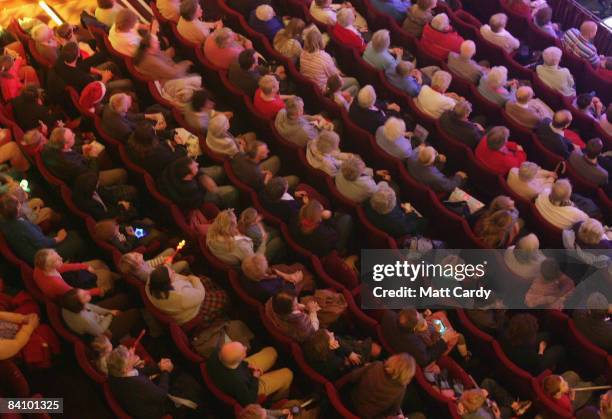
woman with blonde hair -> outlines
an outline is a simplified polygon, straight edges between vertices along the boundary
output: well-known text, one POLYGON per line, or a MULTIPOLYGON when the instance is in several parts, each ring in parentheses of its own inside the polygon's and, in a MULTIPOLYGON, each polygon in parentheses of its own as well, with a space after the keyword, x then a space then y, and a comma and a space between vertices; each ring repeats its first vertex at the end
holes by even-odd
POLYGON ((273 45, 274 49, 284 56, 293 60, 297 60, 302 51, 302 46, 301 42, 302 38, 302 34, 306 25, 302 19, 298 18, 292 18, 285 27, 276 33, 273 40, 273 45))

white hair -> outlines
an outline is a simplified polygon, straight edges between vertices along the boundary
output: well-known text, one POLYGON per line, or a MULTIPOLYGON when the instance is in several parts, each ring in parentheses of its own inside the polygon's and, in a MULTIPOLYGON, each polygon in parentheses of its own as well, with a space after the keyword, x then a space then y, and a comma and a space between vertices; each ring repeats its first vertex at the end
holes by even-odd
POLYGON ((502 86, 507 83, 507 79, 508 71, 506 67, 502 66, 495 66, 488 72, 487 79, 488 83, 494 86, 502 86))
POLYGON ((395 208, 397 201, 396 195, 393 189, 385 182, 380 182, 377 187, 377 189, 372 195, 370 199, 370 204, 373 210, 382 215, 384 215, 390 212, 395 208))
POLYGON ((545 65, 550 66, 557 66, 561 60, 562 56, 562 50, 557 47, 552 46, 545 49, 542 53, 542 57, 545 65))
POLYGON ((266 4, 265 4, 258 6, 255 10, 255 14, 258 19, 262 21, 268 21, 274 17, 275 13, 274 9, 270 6, 266 4))
POLYGON ((438 91, 442 92, 446 92, 446 91, 450 85, 452 78, 451 74, 442 70, 440 70, 435 72, 432 78, 431 85, 432 88, 437 88, 438 91))
POLYGON ((355 20, 355 16, 354 12, 352 8, 341 8, 337 13, 337 21, 339 25, 343 27, 347 27, 353 24, 355 20))
POLYGON ((464 40, 460 46, 460 52, 461 56, 469 58, 472 58, 475 54, 476 50, 476 46, 474 42, 471 40, 464 40))
POLYGON ((406 127, 405 121, 399 118, 393 117, 388 118, 383 127, 383 133, 386 138, 391 141, 395 141, 401 138, 405 135, 406 127))
POLYGON ((218 113, 209 121, 208 132, 213 136, 218 137, 225 134, 225 133, 229 127, 229 121, 227 117, 224 113, 218 113))
POLYGON ((359 90, 357 97, 358 103, 362 108, 368 108, 374 105, 377 97, 374 89, 372 85, 367 85, 359 90))
POLYGON ((431 22, 431 26, 435 29, 439 31, 444 31, 449 25, 449 20, 448 16, 444 13, 439 13, 433 18, 431 22))
POLYGON ((389 31, 385 29, 382 29, 375 32, 372 37, 371 40, 372 47, 377 51, 380 52, 385 50, 389 47, 390 43, 390 36, 389 31))

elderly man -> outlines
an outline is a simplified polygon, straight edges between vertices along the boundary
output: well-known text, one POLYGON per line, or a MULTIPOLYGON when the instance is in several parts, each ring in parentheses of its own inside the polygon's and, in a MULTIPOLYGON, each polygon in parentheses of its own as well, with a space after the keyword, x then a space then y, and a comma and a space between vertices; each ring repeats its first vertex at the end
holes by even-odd
POLYGON ((495 66, 484 76, 479 80, 478 90, 486 99, 502 107, 504 106, 506 102, 515 98, 516 89, 519 83, 515 80, 508 81, 507 77, 508 71, 506 67, 502 66, 495 66))
POLYGON ((482 76, 487 70, 472 59, 476 52, 476 47, 474 42, 470 40, 465 40, 460 46, 460 52, 458 53, 451 51, 448 56, 447 64, 449 69, 456 75, 468 80, 475 84, 477 83, 482 76))
POLYGON ((358 53, 362 54, 366 47, 366 43, 361 32, 355 28, 354 24, 356 16, 355 15, 355 11, 351 8, 342 8, 337 13, 337 22, 332 28, 332 34, 345 46, 358 49, 358 53))
POLYGON ((472 111, 472 107, 471 103, 465 100, 459 100, 453 109, 445 112, 440 118, 440 126, 447 134, 461 141, 473 149, 477 146, 484 134, 484 129, 480 124, 470 121, 469 117, 472 111))
POLYGON ((202 20, 203 14, 202 8, 197 0, 182 0, 180 6, 180 18, 176 27, 179 34, 188 41, 197 44, 202 44, 210 32, 210 31, 223 26, 222 22, 220 20, 216 22, 206 22, 202 20))
MULTIPOLYGON (((280 170, 281 164, 280 159, 276 156, 269 157, 269 150, 267 144, 256 139, 245 144, 244 148, 244 152, 240 152, 233 157, 231 161, 231 166, 234 173, 239 179, 257 191, 262 190, 269 180, 280 170)), ((290 188, 294 187, 299 183, 299 179, 295 176, 285 176, 290 188)))
POLYGON ((520 86, 517 90, 514 100, 509 100, 505 106, 506 113, 517 123, 530 129, 534 129, 544 118, 553 118, 553 112, 545 103, 538 99, 534 99, 534 93, 530 86, 520 86))
POLYGON ((164 130, 166 127, 165 119, 161 113, 146 114, 138 113, 133 113, 129 111, 132 105, 132 96, 122 93, 112 95, 109 102, 104 108, 102 114, 102 128, 112 137, 121 141, 126 141, 136 128, 138 122, 145 120, 150 120, 157 130, 164 130))
POLYGON ((568 160, 570 164, 581 177, 597 185, 602 186, 609 182, 609 172, 598 163, 598 159, 603 149, 603 144, 601 139, 597 138, 593 138, 587 142, 584 152, 577 148, 571 153, 568 160))
POLYGON ((504 13, 499 13, 491 16, 489 20, 489 24, 485 24, 480 28, 480 32, 484 39, 500 47, 509 53, 510 53, 519 48, 520 44, 519 40, 514 37, 505 29, 508 18, 504 13))
POLYGON ((379 126, 384 124, 388 116, 381 107, 385 106, 386 110, 400 112, 399 106, 394 103, 389 104, 377 103, 377 97, 374 88, 370 85, 366 85, 358 91, 357 100, 352 101, 349 111, 349 116, 352 121, 365 130, 374 135, 379 126))
POLYGON ((136 418, 159 418, 168 414, 181 415, 179 406, 192 409, 195 416, 197 409, 203 405, 203 388, 191 377, 181 373, 178 381, 174 369, 174 365, 170 359, 162 358, 157 365, 150 365, 143 367, 144 363, 135 353, 134 349, 129 349, 121 344, 109 354, 107 361, 108 375, 108 383, 113 396, 127 413, 136 418), (149 378, 157 374, 156 382, 149 378), (177 385, 173 387, 175 381, 177 385))
POLYGON ((555 182, 551 188, 544 189, 538 196, 535 202, 535 206, 542 217, 555 226, 560 229, 568 229, 578 222, 587 220, 589 216, 575 205, 571 200, 572 192, 572 184, 566 179, 560 179, 555 182))
POLYGON ((288 141, 293 143, 301 147, 305 147, 307 143, 315 138, 318 134, 317 126, 323 129, 333 129, 333 124, 327 121, 320 115, 304 115, 304 107, 303 100, 296 96, 292 96, 286 102, 286 107, 278 112, 275 121, 275 126, 280 135, 288 141))
POLYGON ((375 135, 377 145, 390 155, 400 159, 404 159, 410 156, 413 152, 410 138, 413 133, 406 132, 406 126, 405 121, 399 118, 391 117, 387 119, 384 125, 378 128, 375 135))
POLYGON ((526 161, 521 164, 518 168, 512 168, 508 173, 507 182, 509 187, 518 195, 526 199, 531 200, 535 199, 545 188, 550 188, 557 178, 555 172, 545 170, 541 168, 535 163, 526 161))
POLYGON ((293 377, 292 371, 286 368, 270 371, 276 362, 278 354, 273 347, 266 347, 257 353, 247 357, 247 349, 241 342, 230 342, 224 344, 219 351, 209 357, 206 364, 208 373, 213 382, 224 392, 232 397, 243 406, 257 402, 259 396, 271 396, 275 400, 282 399, 288 396, 293 377))
POLYGON ((385 70, 385 75, 390 83, 395 87, 407 93, 412 97, 418 96, 423 83, 421 71, 417 70, 411 62, 405 61, 400 61, 395 67, 391 67, 385 70))
POLYGON ((562 50, 556 47, 548 47, 543 52, 542 56, 543 60, 543 64, 536 67, 536 73, 540 80, 552 89, 557 91, 565 96, 575 96, 576 92, 574 79, 568 68, 558 66, 562 57, 562 50))
POLYGON ((429 116, 436 119, 440 117, 445 111, 453 109, 457 102, 455 98, 450 95, 445 94, 449 87, 452 79, 452 76, 446 71, 439 70, 432 76, 431 87, 427 86, 422 86, 419 94, 415 101, 416 106, 423 112, 429 116))
POLYGON ((506 127, 500 126, 495 126, 489 130, 475 150, 475 155, 477 160, 490 171, 500 175, 506 175, 512 168, 517 167, 526 160, 527 156, 522 147, 516 143, 508 140, 509 136, 509 131, 506 127))
POLYGON ((592 66, 596 68, 600 66, 602 56, 598 55, 596 46, 592 43, 597 33, 598 27, 596 23, 592 21, 586 21, 581 24, 579 31, 577 28, 570 28, 562 36, 561 40, 563 47, 577 56, 587 60, 592 66))
POLYGON ((428 146, 424 146, 406 160, 406 166, 411 176, 418 182, 433 189, 436 193, 440 192, 448 194, 452 192, 455 188, 459 187, 467 180, 467 175, 463 172, 459 171, 452 177, 448 177, 438 169, 435 165, 437 154, 436 150, 432 147, 428 146))
POLYGON ((573 119, 571 113, 567 110, 562 110, 555 113, 552 120, 547 118, 540 122, 540 123, 536 129, 536 133, 542 144, 548 149, 554 153, 567 159, 575 147, 571 140, 565 136, 564 132, 570 125, 573 119))

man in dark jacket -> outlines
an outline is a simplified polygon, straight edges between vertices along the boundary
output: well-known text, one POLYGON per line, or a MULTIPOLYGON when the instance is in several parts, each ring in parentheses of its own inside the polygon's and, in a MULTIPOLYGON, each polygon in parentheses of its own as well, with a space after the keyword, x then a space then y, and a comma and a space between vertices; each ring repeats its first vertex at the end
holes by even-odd
POLYGON ((474 150, 484 135, 484 130, 482 126, 469 120, 470 113, 472 112, 472 106, 468 101, 462 100, 457 103, 453 109, 443 113, 439 120, 440 125, 445 133, 461 141, 474 150))
MULTIPOLYGON (((236 177, 249 186, 257 191, 261 191, 268 182, 280 169, 280 160, 276 155, 268 158, 269 154, 268 146, 263 142, 255 140, 247 143, 244 152, 236 154, 231 161, 231 167, 236 177)), ((299 182, 299 179, 295 176, 285 176, 290 188, 294 188, 299 182)))
POLYGON ((28 85, 23 88, 20 95, 16 97, 12 100, 13 114, 17 123, 24 132, 39 128, 43 123, 50 130, 56 125, 57 121, 61 120, 61 115, 55 113, 48 107, 44 104, 41 94, 42 90, 34 85, 28 85))
POLYGON ((572 121, 572 114, 566 110, 562 110, 555 113, 552 122, 549 118, 543 119, 536 129, 536 134, 543 145, 552 152, 566 159, 567 159, 574 148, 574 144, 569 139, 564 136, 564 130, 568 128, 572 121))
POLYGON ((245 94, 250 97, 254 96, 255 92, 258 88, 258 84, 259 80, 263 75, 259 68, 255 54, 255 50, 251 49, 246 49, 241 52, 236 60, 230 66, 228 72, 228 78, 230 82, 238 88, 245 94))
POLYGON ((388 117, 393 115, 387 115, 386 110, 398 112, 401 110, 396 103, 386 104, 383 102, 377 102, 376 92, 372 86, 366 84, 359 92, 356 99, 352 103, 349 109, 349 116, 352 121, 363 129, 374 135, 377 129, 384 124, 388 117))

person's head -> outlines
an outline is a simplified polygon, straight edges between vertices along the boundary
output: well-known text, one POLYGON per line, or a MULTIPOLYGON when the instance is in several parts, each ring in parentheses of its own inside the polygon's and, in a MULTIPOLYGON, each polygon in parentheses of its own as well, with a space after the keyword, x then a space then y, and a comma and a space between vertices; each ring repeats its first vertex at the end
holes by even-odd
POLYGON ((118 345, 108 356, 107 361, 108 375, 115 377, 123 377, 133 370, 140 361, 140 359, 136 353, 123 345, 118 345))
POLYGON ((529 345, 535 343, 536 341, 539 326, 537 318, 531 314, 525 313, 515 314, 509 321, 506 331, 506 337, 509 343, 513 346, 529 345))
POLYGON ((410 355, 406 353, 401 353, 390 356, 384 363, 384 370, 387 376, 397 383, 398 383, 404 386, 408 385, 414 376, 416 369, 416 363, 414 358, 410 355))
POLYGON ((593 138, 588 141, 584 150, 584 154, 588 159, 596 160, 603 150, 603 141, 599 138, 593 138))
POLYGON ((241 51, 238 57, 238 62, 241 69, 246 70, 252 69, 257 63, 257 60, 254 49, 246 49, 241 51))
POLYGON ((459 400, 459 404, 463 406, 467 413, 473 413, 477 411, 482 407, 486 400, 486 396, 482 389, 469 389, 464 391, 459 400))
POLYGON ((536 259, 540 253, 538 252, 540 244, 538 238, 535 234, 531 233, 525 236, 524 236, 518 240, 513 253, 516 259, 521 263, 529 263, 536 259))
POLYGON ((109 101, 109 105, 111 109, 115 112, 122 114, 127 112, 130 108, 132 104, 132 100, 131 96, 124 93, 115 93, 110 97, 109 101))
POLYGON ((421 11, 426 11, 431 10, 436 7, 437 3, 437 0, 417 0, 416 4, 421 11))
POLYGON ((54 33, 52 29, 47 25, 42 23, 35 26, 31 31, 31 36, 36 43, 49 43, 55 41, 54 37, 54 33))
POLYGON ((562 272, 558 263, 554 258, 547 258, 543 260, 540 266, 540 273, 543 280, 547 282, 553 282, 560 278, 562 272))
POLYGON ((558 206, 563 205, 570 200, 572 192, 572 186, 570 182, 566 179, 558 179, 553 185, 550 192, 549 199, 552 204, 558 206))
POLYGON ((386 182, 380 182, 377 187, 376 191, 372 195, 370 199, 370 205, 374 211, 382 215, 388 214, 394 209, 397 204, 397 200, 395 192, 386 182))
POLYGON ((78 288, 72 288, 61 296, 60 301, 60 306, 65 309, 73 313, 80 313, 91 300, 91 295, 86 291, 82 289, 78 288))
POLYGON ((436 30, 442 32, 446 32, 450 30, 451 29, 448 16, 444 13, 439 13, 433 18, 431 22, 431 26, 436 30))
POLYGON ((236 418, 239 419, 266 419, 267 415, 266 411, 261 405, 257 404, 250 404, 245 407, 241 409, 236 418))
POLYGON ((212 35, 214 41, 218 48, 222 49, 229 47, 231 43, 234 38, 234 34, 232 30, 228 27, 224 27, 216 30, 212 35))
POLYGON ((561 110, 554 113, 552 122, 552 126, 557 129, 563 130, 569 127, 572 122, 573 118, 571 112, 567 110, 561 110))
POLYGON ((34 147, 36 148, 45 144, 46 144, 47 140, 41 132, 37 129, 28 130, 24 135, 22 139, 22 143, 27 146, 34 147))
POLYGON ((266 143, 261 141, 255 140, 247 143, 245 147, 245 154, 252 160, 258 163, 266 159, 269 155, 269 149, 266 143))
POLYGON ((396 66, 395 70, 398 75, 402 77, 406 77, 410 75, 410 74, 414 69, 414 64, 408 61, 401 60, 396 66))
POLYGON ((497 89, 506 85, 507 81, 507 68, 503 66, 494 66, 489 72, 486 77, 487 77, 487 83, 491 89, 497 89))
POLYGON ((380 52, 386 51, 390 45, 390 36, 389 31, 385 29, 377 30, 373 35, 371 39, 372 46, 375 51, 380 52))
POLYGON ((326 361, 329 357, 334 347, 337 343, 334 333, 326 329, 322 328, 317 331, 304 343, 303 347, 304 353, 307 358, 322 361, 326 361))
POLYGON ((534 93, 531 87, 527 86, 522 86, 517 89, 516 94, 516 99, 519 104, 526 105, 533 98, 534 94, 534 93))
POLYGON ((461 43, 460 48, 460 55, 465 58, 468 59, 472 59, 476 52, 476 47, 475 43, 471 40, 466 40, 461 43))
POLYGON ((588 109, 591 105, 593 102, 593 98, 595 97, 594 93, 582 93, 584 94, 579 94, 576 99, 576 105, 579 109, 584 111, 588 109))
POLYGON ((328 77, 326 88, 327 94, 333 94, 340 91, 343 85, 343 81, 341 76, 340 75, 336 73, 328 77))
POLYGON ((133 60, 135 65, 140 64, 146 55, 155 53, 160 50, 160 44, 158 39, 156 35, 150 33, 146 33, 146 34, 142 36, 140 43, 138 46, 136 54, 133 60))
POLYGON ((97 0, 97 7, 101 9, 112 9, 115 3, 115 0, 97 0))
POLYGON ((232 341, 222 345, 222 347, 220 348, 218 356, 221 363, 225 366, 231 369, 237 368, 240 364, 246 357, 247 352, 247 348, 241 343, 236 341, 232 341))
POLYGON ((296 120, 304 114, 304 105, 303 101, 300 97, 296 96, 291 96, 286 102, 286 114, 289 119, 296 120))
POLYGON ((587 20, 582 23, 580 27, 580 31, 581 35, 587 40, 590 41, 594 39, 597 33, 598 27, 597 23, 587 20))
POLYGON ((300 225, 303 229, 307 230, 311 230, 315 228, 322 222, 323 218, 324 207, 319 201, 315 199, 311 199, 308 203, 304 204, 299 211, 299 215, 300 225))
POLYGON ((452 80, 451 74, 442 70, 440 70, 435 72, 432 78, 431 83, 431 88, 441 93, 445 93, 448 89, 452 80))
POLYGON ((199 1, 195 0, 181 0, 179 9, 180 15, 184 20, 188 21, 192 21, 195 19, 199 19, 202 15, 202 9, 199 3, 199 1))
POLYGON ((269 5, 267 4, 263 4, 258 6, 255 10, 255 15, 258 20, 266 22, 269 21, 275 17, 275 12, 273 8, 269 5))
POLYGON ((505 146, 508 140, 509 136, 509 129, 504 126, 496 126, 491 128, 487 134, 486 139, 487 137, 487 146, 492 150, 499 150, 505 146))
POLYGON ((313 53, 324 49, 324 45, 323 40, 321 33, 317 30, 313 28, 312 30, 307 31, 304 37, 304 50, 309 53, 313 53))
POLYGON ((561 60, 563 54, 561 49, 557 47, 552 46, 545 49, 542 54, 542 58, 545 65, 554 67, 558 66, 561 60))
POLYGON ((609 303, 607 297, 603 294, 599 292, 592 292, 588 297, 586 301, 586 307, 588 314, 591 318, 596 320, 605 321, 608 314, 609 308, 609 303))
POLYGON ((292 313, 297 305, 297 298, 294 292, 288 291, 280 291, 272 297, 272 306, 274 313, 281 317, 286 316, 292 313))
POLYGON ((238 221, 238 229, 244 234, 245 230, 251 226, 260 222, 261 221, 261 217, 257 210, 252 207, 248 207, 241 212, 238 221))
POLYGON ((510 210, 510 211, 515 209, 515 202, 509 197, 505 195, 499 195, 493 199, 490 203, 488 208, 490 212, 501 210, 510 210))
POLYGON ((182 180, 189 181, 193 180, 197 176, 199 172, 199 164, 194 160, 188 156, 184 156, 174 161, 174 173, 177 178, 182 180))
POLYGON ((577 235, 580 241, 586 244, 593 245, 598 245, 605 236, 605 230, 602 224, 598 219, 590 218, 581 223, 577 235))
POLYGON ((294 17, 289 21, 285 27, 284 31, 285 35, 288 39, 293 39, 300 38, 303 31, 305 27, 305 23, 302 19, 294 17))
POLYGON ((277 79, 272 75, 267 74, 260 78, 258 85, 264 95, 269 96, 273 96, 277 94, 279 90, 279 83, 277 79))
POLYGON ((348 27, 354 24, 356 18, 355 15, 354 10, 351 8, 341 8, 337 13, 337 22, 340 26, 344 27, 348 27))
POLYGON ((228 117, 223 113, 218 113, 209 121, 208 130, 208 134, 214 137, 225 137, 230 127, 230 123, 228 117))
POLYGON ((552 18, 552 10, 549 6, 545 6, 547 7, 539 8, 534 17, 535 21, 538 26, 542 27, 550 23, 552 18))
POLYGON ((479 234, 480 239, 487 245, 487 248, 498 248, 501 246, 506 247, 510 231, 516 221, 516 214, 512 211, 503 209, 492 212, 482 220, 482 228, 479 234))
POLYGON ((104 241, 109 241, 119 234, 120 230, 120 226, 115 219, 111 218, 98 221, 95 225, 94 230, 95 237, 99 240, 104 241))
POLYGON ((69 42, 64 45, 59 54, 59 59, 63 62, 68 64, 72 64, 76 62, 79 57, 80 52, 77 42, 69 42))
POLYGON ((58 269, 62 266, 63 262, 62 257, 53 249, 47 248, 45 249, 41 249, 36 252, 34 260, 34 266, 39 269, 43 271, 53 270, 58 269))
POLYGON ((383 127, 383 134, 385 138, 391 141, 396 141, 404 137, 406 132, 406 125, 404 119, 393 117, 389 117, 386 121, 383 127))
POLYGON ((131 10, 127 8, 122 8, 117 14, 115 18, 115 27, 118 32, 128 32, 132 30, 136 25, 138 21, 137 15, 131 10))
POLYGON ((267 198, 272 202, 276 202, 280 201, 288 189, 288 182, 284 177, 280 176, 275 176, 267 182, 264 188, 264 193, 267 198))
POLYGON ((343 177, 348 181, 356 181, 361 175, 364 171, 366 167, 365 163, 363 161, 360 157, 355 155, 351 155, 350 157, 345 160, 342 164, 340 170, 343 177))
POLYGON ((202 89, 200 90, 196 90, 193 94, 191 101, 191 108, 196 112, 205 112, 213 109, 215 104, 211 97, 210 93, 207 91, 202 89))
POLYGON ((375 90, 372 85, 366 85, 360 89, 357 96, 357 99, 359 106, 365 109, 372 107, 375 103, 377 98, 375 90))
POLYGON ((63 127, 57 127, 52 130, 48 143, 52 147, 61 150, 70 150, 74 146, 75 142, 75 137, 74 133, 71 129, 63 127))
POLYGON ((56 33, 61 43, 69 42, 70 41, 75 41, 76 43, 76 37, 74 33, 74 29, 72 25, 68 23, 63 23, 56 28, 56 33))
POLYGON ((124 274, 130 274, 138 276, 138 274, 144 270, 146 263, 142 254, 138 252, 129 252, 122 255, 119 262, 118 267, 119 271, 124 274))
POLYGON ((227 209, 220 212, 215 218, 211 224, 206 236, 214 239, 223 239, 232 238, 239 234, 236 216, 233 209, 227 209))
POLYGON ((426 166, 432 166, 435 161, 437 153, 433 147, 429 146, 425 146, 420 148, 417 156, 417 160, 421 165, 426 166))
POLYGON ((100 356, 105 356, 111 353, 113 348, 112 344, 110 340, 106 334, 100 334, 93 339, 90 345, 93 350, 100 356))
POLYGON ((406 308, 408 309, 403 309, 398 313, 397 320, 397 325, 399 329, 409 333, 413 333, 421 331, 427 329, 427 323, 421 313, 417 310, 413 308, 406 308))
POLYGON ((169 293, 173 290, 172 281, 173 281, 174 271, 166 265, 161 265, 155 269, 151 272, 150 277, 148 284, 150 293, 154 298, 159 299, 166 299, 169 297, 169 293))
POLYGON ((248 256, 242 261, 241 268, 244 275, 249 279, 253 281, 259 281, 265 278, 267 275, 269 267, 267 258, 263 254, 255 253, 255 254, 248 256))
POLYGON ((546 395, 552 398, 559 398, 563 394, 569 392, 569 386, 567 382, 561 375, 556 375, 552 374, 545 377, 542 381, 542 389, 546 395))
POLYGON ((502 13, 498 13, 491 16, 489 20, 489 25, 491 29, 494 33, 498 33, 505 29, 507 22, 508 19, 506 14, 502 13))
POLYGON ((16 197, 11 194, 4 194, 0 199, 0 216, 5 220, 11 220, 16 219, 19 215, 21 205, 19 201, 16 197))
POLYGON ((529 182, 533 180, 538 173, 539 167, 536 163, 525 161, 519 167, 518 173, 519 179, 523 182, 529 182))
POLYGON ((335 152, 339 150, 340 137, 335 131, 329 130, 322 130, 318 135, 316 139, 316 147, 318 151, 322 154, 327 155, 335 152))

